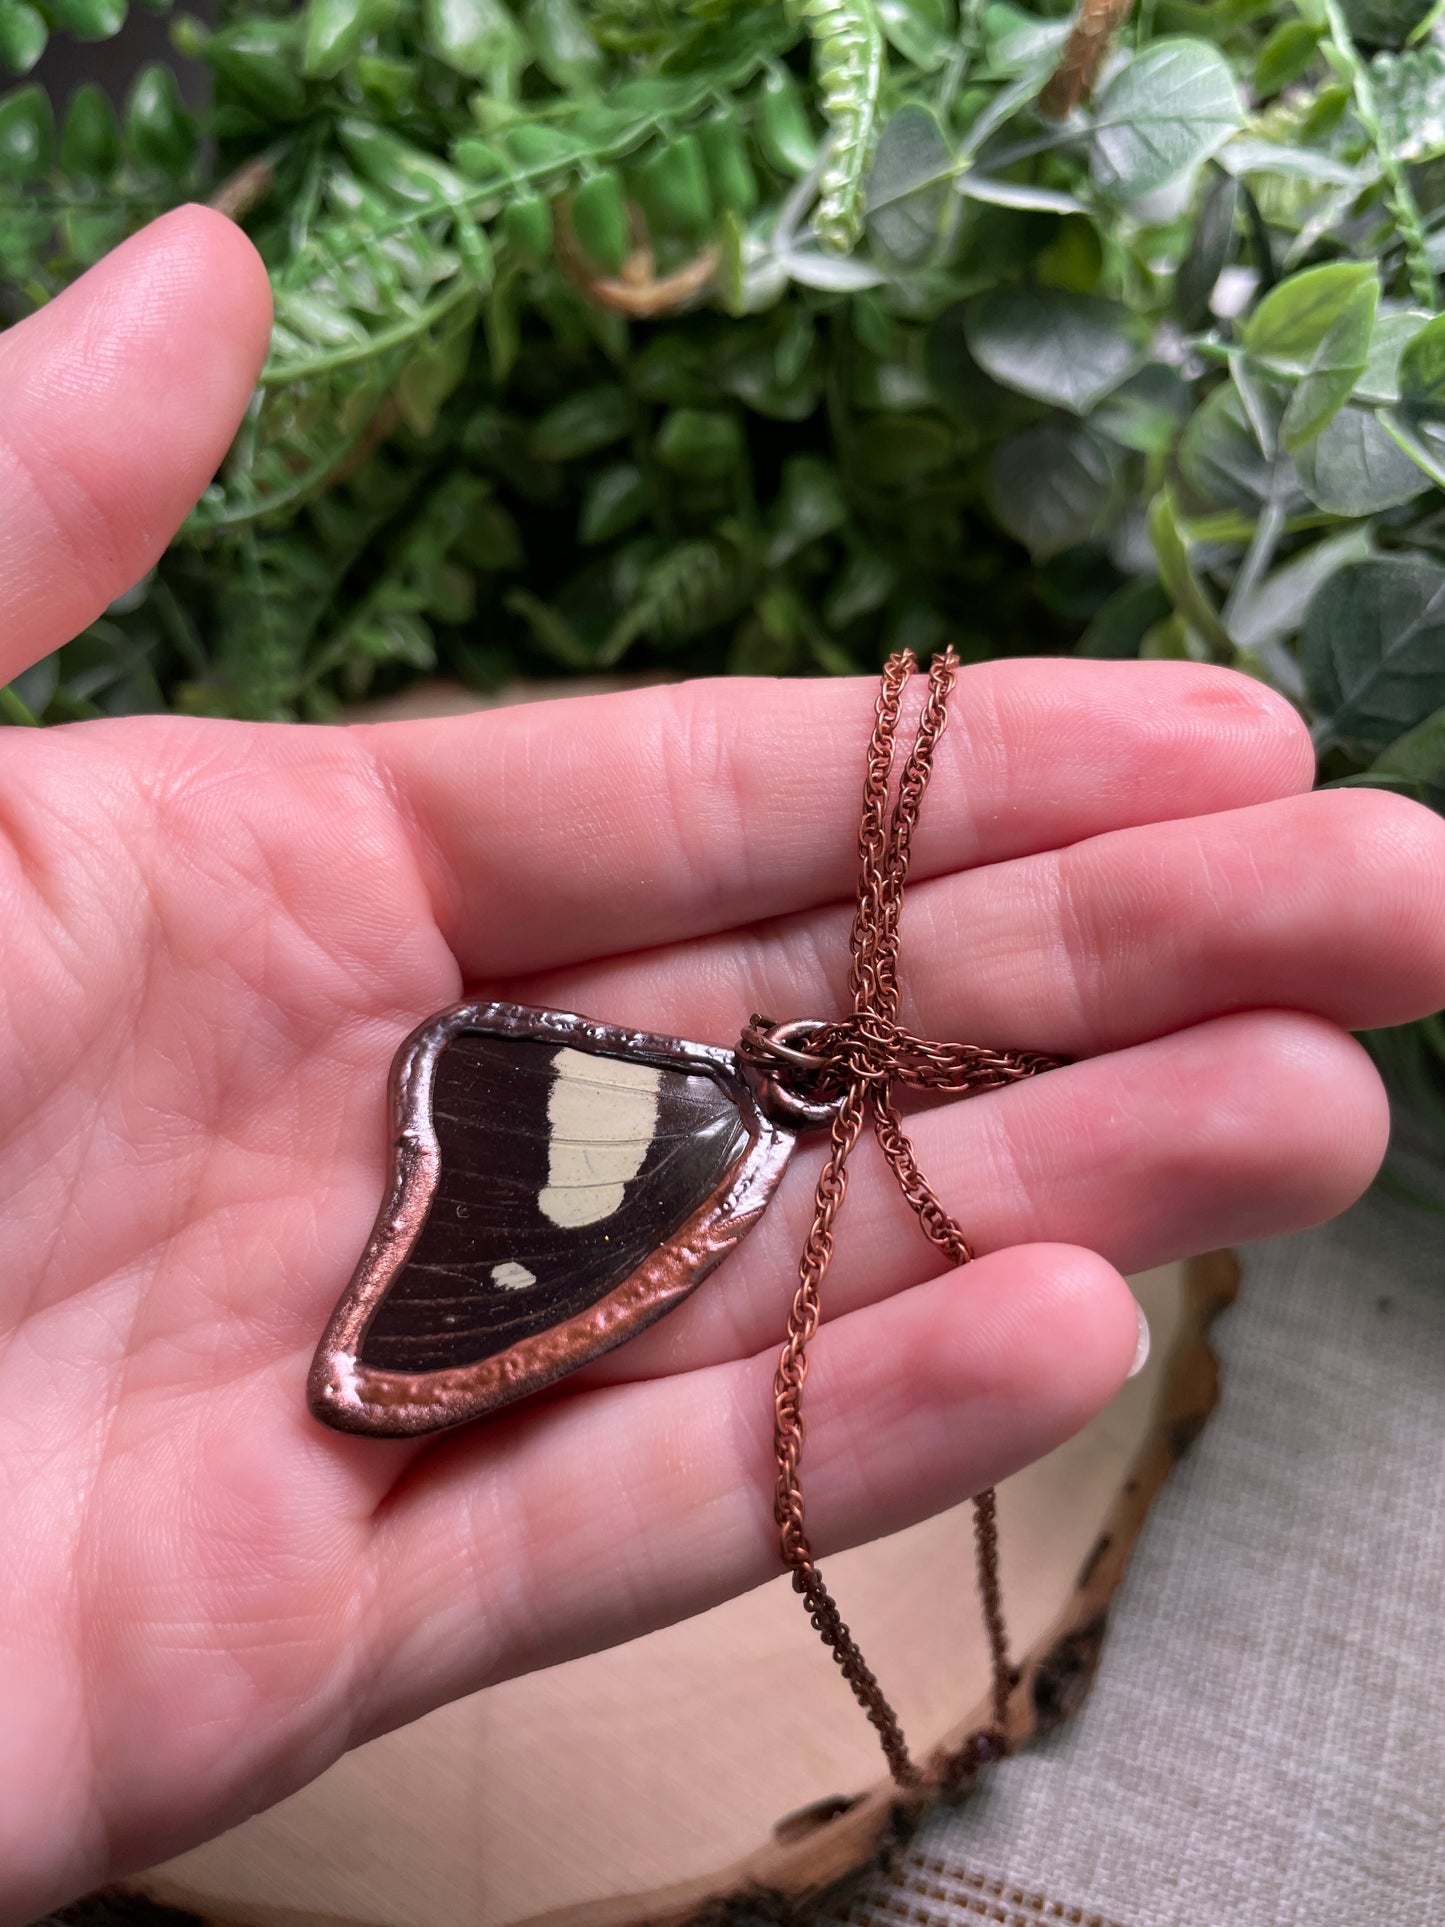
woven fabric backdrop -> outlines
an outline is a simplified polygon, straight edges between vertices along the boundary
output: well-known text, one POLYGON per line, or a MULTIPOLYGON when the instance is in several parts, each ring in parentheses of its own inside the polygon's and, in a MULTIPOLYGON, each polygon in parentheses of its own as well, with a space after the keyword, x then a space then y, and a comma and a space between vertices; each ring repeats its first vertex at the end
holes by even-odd
POLYGON ((1100 1675, 1084 1712, 1050 1741, 999 1768, 974 1800, 933 1818, 891 1871, 818 1915, 818 1922, 885 1927, 885 1922, 1132 1927, 1432 1927, 1445 1920, 1445 1220, 1375 1193, 1332 1227, 1248 1249, 1241 1299, 1215 1328, 1225 1381, 1221 1408, 1158 1502, 1113 1615, 1100 1675))

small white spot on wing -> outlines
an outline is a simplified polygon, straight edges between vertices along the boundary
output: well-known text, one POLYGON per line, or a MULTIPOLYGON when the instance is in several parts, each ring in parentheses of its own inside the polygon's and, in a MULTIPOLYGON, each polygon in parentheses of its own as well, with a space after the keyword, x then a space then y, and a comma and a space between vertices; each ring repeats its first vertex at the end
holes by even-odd
POLYGON ((493 1284, 507 1291, 525 1290, 537 1283, 536 1276, 527 1267, 513 1260, 492 1267, 490 1277, 493 1284))

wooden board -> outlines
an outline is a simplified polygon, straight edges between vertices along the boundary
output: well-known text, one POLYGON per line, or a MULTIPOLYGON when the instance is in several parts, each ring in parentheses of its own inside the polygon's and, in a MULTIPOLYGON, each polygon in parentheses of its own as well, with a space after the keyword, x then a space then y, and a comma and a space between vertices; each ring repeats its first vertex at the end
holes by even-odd
MULTIPOLYGON (((405 1927, 608 1927, 608 1923, 684 1920, 707 1899, 755 1882, 795 1895, 815 1890, 868 1863, 934 1796, 900 1804, 882 1776, 873 1736, 782 1579, 735 1602, 615 1650, 512 1681, 438 1712, 347 1757, 306 1790, 227 1835, 130 1884, 159 1900, 251 1927, 326 1921, 405 1927)), ((1097 1660, 1105 1613, 1153 1495, 1214 1404, 1216 1375, 1206 1326, 1234 1289, 1233 1261, 1221 1256, 1156 1271, 1134 1281, 1154 1331, 1151 1363, 1081 1435, 1001 1490, 1004 1593, 1017 1654, 1026 1652, 1025 1681, 1015 1701, 1017 1742, 1075 1710, 1097 1660)), ((973 1590, 969 1509, 963 1508, 824 1563, 828 1581, 902 1718, 917 1754, 958 1749, 983 1722, 988 1660, 973 1590)))

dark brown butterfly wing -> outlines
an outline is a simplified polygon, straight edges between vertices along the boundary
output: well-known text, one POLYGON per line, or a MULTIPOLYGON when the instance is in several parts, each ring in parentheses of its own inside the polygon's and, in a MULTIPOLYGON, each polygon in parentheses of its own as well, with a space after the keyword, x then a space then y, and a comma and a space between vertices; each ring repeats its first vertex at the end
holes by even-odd
POLYGON ((792 1139, 760 1113, 731 1053, 513 1005, 463 1005, 426 1025, 404 1044, 392 1072, 397 1131, 394 1179, 366 1252, 318 1350, 309 1390, 317 1416, 346 1430, 411 1434, 454 1424, 538 1389, 644 1328, 689 1293, 756 1219, 781 1174, 792 1139))

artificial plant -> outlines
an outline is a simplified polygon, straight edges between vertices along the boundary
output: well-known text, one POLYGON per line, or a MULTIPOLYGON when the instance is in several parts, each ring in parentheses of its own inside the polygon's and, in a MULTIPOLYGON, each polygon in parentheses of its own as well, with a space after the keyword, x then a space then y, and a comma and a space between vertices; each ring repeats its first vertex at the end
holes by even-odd
MULTIPOLYGON (((300 9, 224 0, 216 24, 175 17, 174 48, 209 71, 212 105, 198 125, 166 66, 142 70, 118 112, 93 85, 58 103, 34 80, 0 97, 0 302, 13 318, 42 302, 129 230, 180 198, 210 197, 247 226, 271 269, 278 319, 262 383, 226 464, 158 570, 79 639, 0 694, 0 715, 17 724, 160 706, 256 717, 331 717, 345 702, 440 669, 485 686, 525 669, 850 670, 947 637, 972 657, 1039 649, 1219 660, 1268 680, 1309 716, 1325 781, 1380 783, 1445 803, 1445 160, 1445 33, 1423 0, 1139 0, 1085 0, 1076 17, 995 0, 306 0, 300 9)), ((126 0, 0 0, 0 60, 23 77, 54 30, 94 39, 124 30, 126 0)), ((1440 1022, 1376 1044, 1445 1132, 1440 1022)))

